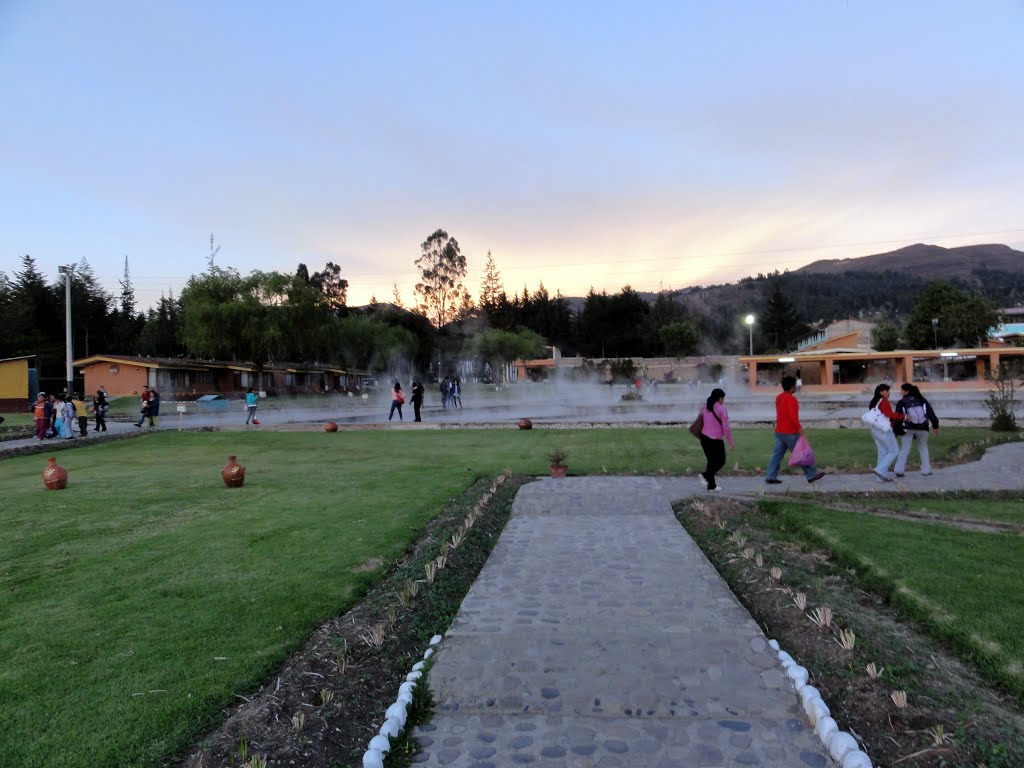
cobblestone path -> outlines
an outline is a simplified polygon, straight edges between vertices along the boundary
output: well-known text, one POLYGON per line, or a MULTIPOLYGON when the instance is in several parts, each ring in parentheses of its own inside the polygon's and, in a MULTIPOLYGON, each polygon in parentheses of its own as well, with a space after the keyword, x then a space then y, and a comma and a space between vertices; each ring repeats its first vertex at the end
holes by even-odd
POLYGON ((765 637, 672 514, 669 500, 655 479, 590 477, 540 481, 523 487, 516 498, 511 519, 447 635, 429 678, 438 708, 432 722, 415 731, 423 749, 416 761, 427 765, 481 768, 533 764, 540 766, 634 766, 708 768, 731 766, 823 767, 833 765, 806 723, 791 684, 785 679, 765 637))

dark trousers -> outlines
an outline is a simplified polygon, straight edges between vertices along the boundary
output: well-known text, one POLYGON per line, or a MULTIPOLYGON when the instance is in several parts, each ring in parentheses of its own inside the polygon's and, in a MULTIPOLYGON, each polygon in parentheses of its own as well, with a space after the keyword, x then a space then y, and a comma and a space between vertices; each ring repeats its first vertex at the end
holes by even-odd
POLYGON ((706 470, 700 475, 707 481, 709 490, 716 487, 715 474, 724 467, 726 459, 725 440, 710 438, 704 435, 700 435, 700 443, 706 457, 707 463, 706 470))
POLYGON ((102 414, 98 413, 95 415, 96 425, 94 431, 98 432, 101 431, 108 431, 105 422, 105 418, 102 414))
POLYGON ((80 433, 82 437, 86 436, 88 428, 88 416, 77 416, 80 433))
POLYGON ((421 422, 421 403, 415 400, 413 402, 415 422, 421 422))

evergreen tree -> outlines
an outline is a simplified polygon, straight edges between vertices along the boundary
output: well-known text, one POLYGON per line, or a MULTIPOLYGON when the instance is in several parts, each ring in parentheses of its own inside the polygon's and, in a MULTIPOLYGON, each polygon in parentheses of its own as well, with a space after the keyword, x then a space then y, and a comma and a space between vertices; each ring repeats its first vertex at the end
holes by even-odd
POLYGON ((505 292, 500 277, 500 273, 497 268, 491 252, 488 251, 483 277, 480 288, 480 298, 479 302, 480 308, 490 315, 497 309, 500 296, 505 292))
POLYGON ((800 338, 808 333, 809 327, 801 321, 791 301, 783 294, 780 283, 776 279, 773 283, 772 293, 762 314, 759 323, 761 335, 769 347, 764 351, 779 352, 791 350, 800 338))

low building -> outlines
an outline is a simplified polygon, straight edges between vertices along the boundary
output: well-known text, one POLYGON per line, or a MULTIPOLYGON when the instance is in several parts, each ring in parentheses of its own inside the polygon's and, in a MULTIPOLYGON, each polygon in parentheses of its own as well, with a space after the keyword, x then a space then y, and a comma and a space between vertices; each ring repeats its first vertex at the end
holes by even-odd
POLYGON ((30 367, 29 362, 35 359, 35 355, 30 355, 3 359, 0 359, 0 412, 11 412, 24 411, 35 397, 37 387, 33 387, 33 375, 36 369, 30 367))
POLYGON ((256 365, 244 362, 112 355, 94 355, 74 361, 74 366, 82 370, 86 394, 102 389, 112 396, 138 395, 144 386, 158 390, 165 399, 189 399, 207 394, 241 393, 251 387, 272 395, 332 391, 359 390, 361 381, 369 375, 367 371, 348 369, 321 364, 269 363, 264 366, 261 378, 257 382, 256 365))
POLYGON ((1009 370, 1017 376, 1024 374, 1024 347, 985 347, 938 350, 901 350, 882 352, 852 348, 796 352, 788 355, 741 356, 738 362, 747 367, 747 382, 752 391, 777 391, 783 376, 790 375, 801 378, 804 391, 858 392, 883 381, 894 383, 927 383, 930 390, 974 390, 991 388, 986 377, 1002 370, 1009 370))

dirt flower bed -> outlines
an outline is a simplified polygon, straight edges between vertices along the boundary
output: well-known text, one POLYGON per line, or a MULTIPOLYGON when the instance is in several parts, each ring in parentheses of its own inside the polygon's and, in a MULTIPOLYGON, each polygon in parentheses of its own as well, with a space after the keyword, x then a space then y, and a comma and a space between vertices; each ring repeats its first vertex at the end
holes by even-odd
POLYGON ((1016 700, 993 691, 975 673, 897 615, 881 598, 857 588, 850 574, 832 563, 829 551, 811 548, 781 538, 764 512, 755 504, 729 499, 677 503, 675 510, 679 519, 767 634, 809 671, 811 684, 818 688, 840 728, 854 735, 877 767, 919 768, 1010 768, 1024 765, 1024 718, 1016 700), (843 641, 851 639, 843 630, 853 632, 853 649, 843 648, 843 641))
MULTIPOLYGON (((493 482, 482 481, 451 503, 429 524, 418 541, 365 598, 348 612, 318 627, 302 650, 295 653, 260 690, 237 693, 238 703, 222 713, 223 723, 174 764, 182 768, 285 766, 328 768, 361 765, 362 756, 413 664, 421 659, 432 635, 445 632, 509 518, 513 498, 525 479, 503 475, 493 482), (433 580, 428 582, 427 565, 433 565, 433 580)), ((418 685, 410 719, 429 717, 429 702, 424 685, 418 685)), ((388 766, 407 764, 415 745, 404 739, 389 755, 388 766)), ((363 565, 368 574, 379 570, 383 563, 369 562, 363 565)))

